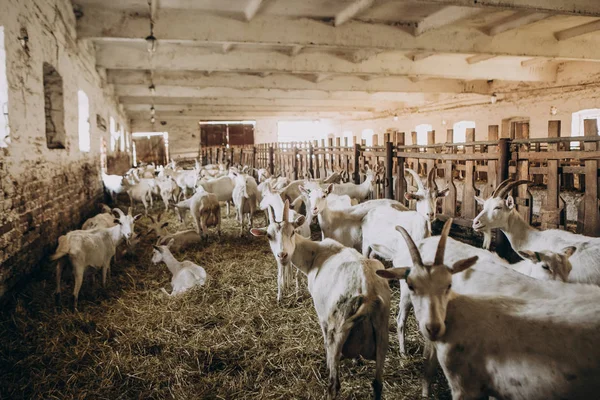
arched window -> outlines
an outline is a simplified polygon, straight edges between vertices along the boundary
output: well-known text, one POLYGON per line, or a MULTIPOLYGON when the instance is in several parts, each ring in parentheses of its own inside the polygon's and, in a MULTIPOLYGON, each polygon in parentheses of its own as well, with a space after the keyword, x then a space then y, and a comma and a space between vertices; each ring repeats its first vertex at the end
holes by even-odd
POLYGON ((373 139, 374 133, 373 129, 366 129, 362 131, 361 135, 361 139, 366 141, 366 146, 373 146, 373 139))
POLYGON ((415 130, 417 134, 417 145, 427 145, 427 134, 428 132, 433 130, 432 125, 428 124, 420 124, 415 127, 415 130))
POLYGON ((475 129, 476 125, 474 121, 461 121, 454 124, 453 129, 453 143, 462 143, 466 142, 466 129, 471 128, 475 129))
POLYGON ((84 91, 80 90, 78 92, 78 119, 79 141, 79 147, 80 151, 85 152, 90 152, 90 124, 89 120, 90 116, 89 105, 89 101, 88 97, 84 91))

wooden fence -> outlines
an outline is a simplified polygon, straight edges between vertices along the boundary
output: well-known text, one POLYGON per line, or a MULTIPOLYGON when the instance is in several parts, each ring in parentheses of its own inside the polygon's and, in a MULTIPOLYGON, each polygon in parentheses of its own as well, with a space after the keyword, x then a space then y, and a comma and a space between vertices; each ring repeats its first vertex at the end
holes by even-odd
MULTIPOLYGON (((488 126, 488 141, 475 141, 475 129, 467 129, 465 143, 453 143, 453 129, 446 130, 446 143, 435 143, 436 131, 428 132, 428 145, 405 145, 405 133, 389 130, 383 136, 383 145, 366 146, 365 142, 349 144, 347 140, 335 139, 307 142, 277 143, 231 148, 202 148, 201 153, 203 164, 232 161, 233 163, 268 169, 272 173, 278 173, 291 179, 300 179, 309 175, 321 179, 338 168, 348 171, 355 183, 360 183, 364 176, 358 172, 367 166, 373 168, 377 165, 385 167, 385 177, 378 182, 374 198, 392 198, 402 202, 409 185, 404 170, 411 167, 423 177, 436 166, 436 179, 440 189, 449 188, 449 194, 441 201, 440 218, 453 217, 458 225, 470 226, 479 209, 474 196, 487 197, 498 183, 507 178, 528 179, 546 190, 538 221, 543 229, 566 228, 565 204, 559 193, 565 190, 574 190, 584 194, 578 207, 577 232, 592 236, 600 236, 598 164, 600 157, 599 138, 595 120, 585 120, 585 136, 577 137, 561 137, 561 121, 550 121, 548 125, 548 137, 541 139, 514 139, 500 138, 498 125, 488 126)), ((522 184, 513 193, 520 214, 531 223, 533 215, 532 196, 528 187, 522 184)), ((379 138, 375 135, 373 143, 379 143, 379 138)), ((412 132, 414 144, 417 132, 412 132)))

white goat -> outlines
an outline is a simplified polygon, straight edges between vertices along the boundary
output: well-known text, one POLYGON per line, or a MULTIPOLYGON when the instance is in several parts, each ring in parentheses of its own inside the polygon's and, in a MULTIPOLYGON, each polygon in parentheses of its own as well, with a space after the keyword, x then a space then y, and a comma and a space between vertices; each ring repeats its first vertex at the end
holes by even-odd
MULTIPOLYGON (((172 238, 167 245, 159 246, 153 245, 153 251, 152 262, 156 264, 164 262, 172 275, 171 283, 172 289, 170 296, 178 295, 196 286, 201 286, 205 284, 207 277, 206 271, 201 267, 194 263, 186 260, 179 262, 172 254, 169 247, 175 242, 172 238)), ((170 294, 163 288, 161 290, 168 295, 170 294)))
POLYGON ((368 198, 370 193, 375 189, 377 175, 383 172, 379 167, 374 171, 367 167, 366 173, 366 179, 361 184, 347 183, 334 184, 332 193, 339 195, 347 195, 351 198, 356 199, 360 202, 364 201, 368 198))
POLYGON ((165 211, 169 210, 169 202, 171 201, 175 202, 179 200, 181 190, 177 183, 169 176, 162 178, 156 180, 160 193, 162 199, 165 206, 165 211))
POLYGON ((238 220, 240 223, 240 235, 244 235, 244 216, 247 216, 250 228, 253 228, 253 215, 257 206, 257 200, 259 196, 257 185, 254 178, 244 174, 240 174, 233 172, 235 179, 235 186, 233 192, 233 201, 237 211, 238 220))
POLYGON ((96 215, 86 220, 82 226, 81 230, 88 230, 96 228, 104 228, 111 227, 115 225, 114 220, 115 218, 110 208, 104 204, 101 204, 101 209, 102 207, 103 212, 96 215))
MULTIPOLYGON (((519 281, 520 273, 542 280, 565 280, 571 265, 568 259, 575 249, 571 247, 564 249, 562 253, 543 252, 539 257, 525 253, 521 256, 528 257, 517 264, 511 265, 496 254, 486 250, 475 247, 448 237, 446 243, 445 258, 447 262, 452 263, 471 256, 479 256, 478 262, 466 273, 461 273, 453 276, 456 291, 463 294, 494 293, 513 296, 517 296, 535 289, 548 287, 545 283, 537 282, 528 279, 519 281), (494 278, 488 278, 489 274, 493 274, 494 278)), ((400 352, 405 355, 405 331, 406 321, 412 305, 410 299, 408 286, 405 281, 400 280, 401 295, 397 320, 400 352)), ((410 253, 406 252, 405 241, 400 239, 400 235, 397 233, 393 236, 402 251, 397 251, 392 259, 394 266, 403 266, 410 262, 410 253)), ((429 262, 429 256, 435 253, 439 240, 438 236, 426 238, 418 242, 419 251, 426 255, 425 260, 429 262)))
MULTIPOLYGON (((527 250, 537 252, 548 250, 553 251, 571 246, 577 247, 576 251, 570 258, 573 268, 569 276, 569 282, 588 283, 600 285, 600 238, 594 238, 572 233, 562 230, 555 229, 540 231, 530 226, 520 215, 517 211, 512 196, 507 196, 512 188, 518 185, 528 183, 528 181, 518 181, 506 180, 498 186, 487 200, 476 198, 479 203, 483 205, 483 210, 473 221, 473 229, 477 231, 483 231, 488 239, 492 229, 500 229, 505 234, 515 251, 522 251, 527 250)), ((489 238, 486 242, 489 246, 489 238)))
POLYGON ((121 239, 131 240, 134 230, 134 221, 138 219, 140 215, 134 217, 130 214, 126 215, 119 209, 114 220, 115 226, 108 228, 100 228, 89 230, 75 230, 59 237, 56 252, 50 256, 51 261, 59 260, 56 265, 56 286, 55 299, 57 306, 60 306, 62 264, 60 259, 68 255, 73 271, 74 278, 73 301, 73 309, 77 311, 78 296, 83 280, 84 272, 88 266, 102 269, 102 286, 106 287, 106 279, 110 266, 111 260, 115 254, 117 245, 121 239))
POLYGON ((379 207, 388 207, 394 204, 404 207, 394 200, 383 199, 373 200, 347 208, 339 209, 334 209, 329 206, 327 199, 333 187, 331 183, 324 192, 320 187, 309 191, 302 187, 300 188, 310 200, 310 205, 313 215, 317 215, 323 238, 330 238, 336 240, 345 246, 354 248, 358 250, 362 250, 362 223, 363 219, 370 210, 379 207))
POLYGON ((421 333, 429 340, 434 342, 436 353, 452 392, 453 399, 479 399, 491 396, 504 399, 529 400, 556 399, 581 399, 594 398, 600 388, 600 363, 600 337, 596 334, 600 326, 600 293, 565 296, 551 299, 528 296, 517 298, 498 296, 472 296, 458 294, 451 289, 454 282, 452 275, 466 270, 477 262, 477 256, 457 261, 449 268, 444 261, 445 245, 452 220, 448 220, 445 225, 432 263, 424 263, 418 249, 408 233, 400 228, 410 250, 413 266, 376 271, 378 275, 391 279, 403 279, 407 282, 421 333))
POLYGON ((142 180, 138 182, 131 182, 125 179, 123 181, 127 193, 130 199, 130 206, 134 209, 134 201, 141 201, 144 207, 146 216, 148 213, 148 203, 149 201, 151 208, 153 204, 152 193, 154 188, 148 180, 142 180))
POLYGON ((231 216, 230 215, 230 203, 233 201, 232 198, 234 186, 235 186, 233 180, 228 176, 225 176, 210 180, 206 179, 202 179, 198 182, 198 186, 202 186, 207 192, 215 194, 220 202, 226 202, 227 217, 231 216))
POLYGON ((436 169, 435 167, 429 171, 426 184, 424 184, 418 174, 413 170, 409 168, 404 169, 411 174, 417 187, 416 192, 409 192, 405 193, 405 198, 408 200, 416 200, 416 211, 419 213, 431 223, 436 219, 437 211, 437 199, 444 197, 449 193, 449 189, 439 190, 434 178, 436 169))
POLYGON ((196 232, 201 236, 206 237, 208 233, 208 227, 217 227, 217 231, 219 236, 221 235, 221 220, 219 203, 215 194, 207 192, 200 186, 196 193, 190 198, 176 203, 175 206, 181 222, 185 222, 186 211, 189 210, 196 226, 196 232))
POLYGON ((123 177, 119 175, 109 175, 103 172, 102 173, 102 179, 105 189, 110 195, 113 203, 116 201, 118 194, 126 192, 126 188, 123 184, 123 177))
POLYGON ((340 388, 339 375, 339 364, 342 357, 351 358, 362 357, 376 360, 376 371, 373 386, 375 399, 381 398, 384 361, 388 346, 388 323, 390 303, 390 292, 387 283, 376 276, 375 272, 384 268, 379 261, 364 258, 358 252, 330 239, 319 242, 314 242, 295 233, 295 229, 304 223, 303 215, 293 222, 288 221, 289 204, 286 200, 282 221, 273 221, 265 228, 250 230, 254 236, 267 236, 272 251, 276 258, 285 264, 291 263, 308 277, 308 288, 313 300, 323 335, 329 373, 328 399, 336 398, 340 388))

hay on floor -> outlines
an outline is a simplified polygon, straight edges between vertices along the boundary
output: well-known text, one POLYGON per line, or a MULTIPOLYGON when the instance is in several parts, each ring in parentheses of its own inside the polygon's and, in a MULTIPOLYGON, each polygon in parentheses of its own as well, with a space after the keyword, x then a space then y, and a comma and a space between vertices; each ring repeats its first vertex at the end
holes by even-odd
MULTIPOLYGON (((209 276, 206 285, 175 298, 169 298, 158 290, 163 287, 170 291, 170 274, 164 265, 154 265, 150 262, 152 237, 145 237, 134 258, 121 257, 112 269, 112 276, 105 291, 96 279, 95 287, 86 279, 80 294, 80 313, 68 312, 72 281, 69 268, 63 275, 63 312, 57 313, 53 302, 54 280, 52 266, 48 265, 20 292, 14 295, 2 312, 0 322, 0 398, 79 399, 164 398, 183 399, 323 399, 326 393, 327 375, 321 333, 304 278, 298 296, 290 295, 278 306, 276 302, 276 272, 275 261, 265 240, 248 236, 240 238, 237 222, 223 217, 223 237, 219 241, 213 233, 207 244, 175 257, 192 260, 205 268, 209 276)), ((385 371, 384 396, 389 399, 418 399, 421 391, 422 344, 411 317, 407 344, 411 357, 399 358, 395 322, 393 316, 390 320, 390 344, 385 371)), ((345 360, 341 369, 342 386, 340 399, 370 399, 374 362, 345 360)), ((444 379, 438 376, 433 398, 450 399, 444 379)), ((171 233, 181 226, 171 212, 169 219, 171 233)), ((392 314, 396 315, 399 292, 394 288, 392 314)), ((256 213, 255 225, 264 226, 263 213, 256 213)), ((141 233, 146 222, 143 218, 136 226, 141 233)))

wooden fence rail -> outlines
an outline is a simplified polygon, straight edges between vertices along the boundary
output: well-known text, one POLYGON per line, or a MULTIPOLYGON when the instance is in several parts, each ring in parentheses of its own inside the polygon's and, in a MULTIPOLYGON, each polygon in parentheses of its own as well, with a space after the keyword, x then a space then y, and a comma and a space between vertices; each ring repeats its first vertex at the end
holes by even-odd
MULTIPOLYGON (((440 209, 442 217, 453 217, 458 224, 469 226, 479 210, 474 196, 488 197, 495 186, 508 177, 532 180, 535 187, 546 188, 537 220, 543 229, 566 228, 566 203, 560 195, 561 191, 574 190, 584 194, 577 211, 577 232, 592 236, 600 236, 600 214, 598 209, 600 190, 598 167, 600 156, 600 141, 595 120, 585 120, 585 135, 580 137, 561 137, 561 121, 549 121, 547 138, 515 139, 499 138, 499 126, 488 126, 488 141, 475 141, 475 129, 466 129, 466 142, 453 144, 453 129, 446 130, 447 143, 435 143, 436 131, 428 132, 428 145, 405 145, 405 133, 389 129, 384 135, 380 144, 379 136, 374 136, 372 145, 367 146, 365 141, 349 143, 347 139, 340 138, 309 142, 273 143, 231 148, 207 147, 201 149, 202 164, 228 162, 266 169, 273 174, 280 174, 291 179, 301 179, 305 177, 323 178, 337 170, 346 170, 354 182, 359 183, 364 179, 363 168, 379 166, 384 167, 385 176, 376 182, 373 198, 393 198, 406 204, 404 194, 415 184, 411 176, 405 177, 405 168, 411 168, 424 178, 432 168, 436 168, 435 177, 440 189, 448 188, 449 192, 442 202, 440 209)), ((529 222, 533 221, 533 199, 529 188, 523 184, 513 192, 519 213, 529 222)))

